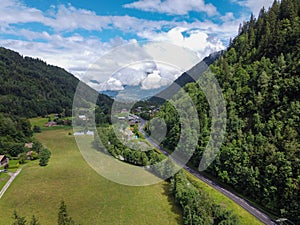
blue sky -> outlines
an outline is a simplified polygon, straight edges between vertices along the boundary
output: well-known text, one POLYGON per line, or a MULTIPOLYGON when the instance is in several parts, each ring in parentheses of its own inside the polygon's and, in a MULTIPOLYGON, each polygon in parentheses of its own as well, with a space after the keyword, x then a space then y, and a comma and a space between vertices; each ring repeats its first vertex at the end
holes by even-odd
POLYGON ((40 58, 50 64, 61 66, 82 79, 86 71, 91 64, 115 47, 128 43, 133 43, 141 41, 163 41, 190 49, 197 54, 200 59, 212 52, 225 48, 230 38, 236 35, 239 24, 247 20, 252 11, 256 16, 263 5, 267 8, 271 5, 272 0, 112 0, 108 1, 76 0, 1 0, 0 9, 0 45, 17 51, 24 55, 40 58))

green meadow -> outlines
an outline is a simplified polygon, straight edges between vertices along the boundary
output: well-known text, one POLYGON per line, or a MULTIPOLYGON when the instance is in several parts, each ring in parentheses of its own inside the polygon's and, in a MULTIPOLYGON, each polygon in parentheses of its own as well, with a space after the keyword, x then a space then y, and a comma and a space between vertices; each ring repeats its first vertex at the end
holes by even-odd
POLYGON ((9 188, 0 201, 0 224, 12 224, 12 215, 14 210, 29 220, 33 214, 37 217, 42 225, 55 225, 57 220, 58 209, 61 199, 65 201, 70 216, 74 219, 77 224, 91 225, 138 224, 182 224, 181 211, 179 207, 174 205, 174 201, 170 195, 168 188, 168 184, 164 182, 154 185, 142 187, 134 187, 122 185, 112 182, 104 178, 94 171, 84 160, 78 149, 73 136, 68 134, 72 130, 57 129, 59 130, 49 130, 36 134, 36 138, 48 148, 52 153, 48 166, 42 167, 38 166, 38 161, 29 163, 24 166, 21 172, 9 188))

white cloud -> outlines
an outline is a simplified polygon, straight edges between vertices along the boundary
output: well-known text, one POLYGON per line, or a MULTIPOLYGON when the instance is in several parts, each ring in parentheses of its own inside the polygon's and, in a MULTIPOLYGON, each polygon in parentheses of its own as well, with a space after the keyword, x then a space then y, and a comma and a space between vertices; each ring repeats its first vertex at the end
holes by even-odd
MULTIPOLYGON (((150 39, 150 38, 155 41, 163 41, 187 48, 197 53, 199 58, 202 59, 206 56, 213 52, 222 50, 226 47, 223 44, 219 39, 212 36, 208 36, 205 32, 197 29, 188 29, 181 27, 176 27, 166 32, 155 33, 153 32, 145 32, 140 35, 150 39), (184 35, 186 32, 187 36, 184 35)), ((185 58, 177 56, 180 60, 185 58)))
POLYGON ((124 90, 123 85, 121 81, 116 79, 112 77, 110 78, 109 78, 107 82, 102 83, 98 85, 95 85, 98 90, 116 90, 114 91, 124 90))
POLYGON ((0 28, 6 28, 10 25, 21 24, 19 23, 25 24, 31 22, 35 22, 45 26, 47 29, 51 29, 55 32, 70 32, 75 31, 78 29, 82 29, 88 31, 96 31, 100 32, 104 29, 117 29, 126 32, 132 32, 141 31, 147 29, 160 29, 164 26, 170 26, 174 22, 166 21, 151 21, 143 19, 140 19, 126 15, 124 16, 106 16, 98 15, 93 11, 73 7, 71 4, 65 5, 52 6, 47 12, 43 12, 37 9, 25 6, 18 0, 3 0, 0 5, 0 28))
MULTIPOLYGON (((162 64, 161 62, 149 61, 140 61, 135 64, 125 67, 113 74, 108 80, 104 81, 100 81, 103 76, 103 71, 99 70, 92 74, 90 73, 84 75, 84 79, 89 85, 98 90, 123 90, 124 85, 131 86, 138 86, 142 89, 147 90, 151 89, 155 89, 171 84, 178 76, 182 74, 182 71, 178 71, 178 69, 173 67, 169 65, 162 64), (95 82, 88 82, 87 78, 91 80, 96 80, 101 84, 95 84, 95 82)), ((109 65, 104 66, 109 68, 109 65)))
POLYGON ((136 86, 140 85, 141 81, 146 78, 147 74, 147 69, 141 69, 139 70, 128 67, 126 68, 125 68, 113 75, 113 77, 121 81, 123 85, 136 86))
POLYGON ((99 16, 94 12, 89 10, 81 9, 77 9, 70 4, 66 7, 65 5, 60 5, 57 7, 52 7, 52 14, 51 12, 52 19, 45 24, 49 26, 58 31, 72 31, 80 28, 91 31, 91 30, 100 31, 105 28, 108 28, 112 22, 112 17, 108 16, 99 16))
MULTIPOLYGON (((220 40, 227 40, 236 35, 239 24, 244 18, 235 19, 232 13, 228 13, 220 19, 224 22, 217 24, 209 20, 201 21, 196 19, 191 22, 183 20, 149 20, 128 16, 103 16, 89 10, 76 8, 70 4, 64 5, 51 6, 48 11, 43 12, 35 8, 28 7, 19 0, 1 0, 0 11, 0 31, 2 35, 8 34, 18 38, 0 39, 0 45, 17 51, 24 55, 42 59, 48 63, 62 67, 71 72, 96 89, 103 88, 108 88, 112 90, 120 90, 125 85, 138 85, 145 89, 152 87, 160 87, 173 81, 184 71, 189 69, 203 58, 212 52, 217 51, 225 47, 220 40), (101 41, 101 34, 108 30, 121 31, 126 39, 126 34, 133 34, 142 39, 149 41, 161 41, 166 43, 150 43, 139 45, 135 39, 127 40, 121 37, 116 37, 106 42, 101 41), (31 21, 39 24, 40 28, 36 30, 26 25, 31 21), (93 31, 93 36, 83 31, 93 31), (159 64, 158 62, 171 65, 171 67, 159 64), (100 84, 89 82, 96 79, 100 84), (127 43, 132 43, 127 46, 121 46, 127 43), (170 45, 181 46, 176 48, 170 45), (138 61, 143 61, 139 66, 138 61), (195 54, 190 54, 192 50, 195 54)), ((143 0, 125 6, 131 8, 143 7, 146 11, 156 11, 164 13, 182 15, 186 14, 190 11, 207 12, 211 15, 218 13, 215 7, 209 4, 205 4, 203 0, 193 0, 189 1, 177 0, 153 1, 143 0)), ((252 0, 248 0, 249 5, 252 0)))
POLYGON ((140 0, 135 2, 127 4, 124 5, 125 8, 132 8, 141 10, 146 11, 154 12, 165 13, 173 15, 185 15, 189 13, 190 11, 203 12, 207 13, 210 16, 215 15, 217 14, 217 10, 215 6, 211 4, 205 4, 204 0, 188 0, 190 1, 178 0, 140 0))
POLYGON ((223 16, 221 16, 221 20, 224 22, 226 22, 236 20, 233 13, 232 12, 228 12, 223 16))
MULTIPOLYGON (((42 42, 34 41, 25 41, 9 39, 3 40, 0 39, 0 45, 15 50, 19 52, 23 55, 30 56, 34 58, 39 58, 43 60, 47 61, 48 64, 56 65, 64 68, 75 75, 79 76, 85 72, 90 64, 94 62, 98 57, 104 54, 110 47, 101 42, 95 38, 84 38, 78 34, 68 37, 64 37, 58 34, 52 35, 45 33, 41 33, 40 36, 46 36, 47 41, 42 42)), ((40 35, 38 33, 28 32, 32 37, 36 38, 40 35)), ((27 33, 25 30, 23 32, 27 33)))
POLYGON ((169 84, 160 76, 160 72, 157 70, 155 70, 144 79, 141 84, 141 88, 147 90, 152 89, 156 89, 161 87, 162 86, 166 86, 164 85, 169 84))
POLYGON ((231 0, 231 1, 240 5, 241 6, 249 8, 253 14, 257 17, 259 14, 261 8, 264 7, 265 7, 266 10, 271 6, 274 1, 275 0, 231 0))
POLYGON ((16 0, 1 0, 0 9, 1 14, 0 21, 1 26, 6 26, 12 23, 21 23, 34 22, 41 21, 48 22, 41 11, 37 9, 28 7, 21 3, 20 1, 16 0))

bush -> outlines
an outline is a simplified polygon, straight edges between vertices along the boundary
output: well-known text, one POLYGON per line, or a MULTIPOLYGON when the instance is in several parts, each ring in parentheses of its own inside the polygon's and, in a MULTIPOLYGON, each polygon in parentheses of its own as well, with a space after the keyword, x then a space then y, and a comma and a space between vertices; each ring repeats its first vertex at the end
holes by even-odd
POLYGON ((25 164, 26 162, 26 158, 27 160, 26 155, 26 153, 21 153, 19 156, 19 164, 25 164))
POLYGON ((48 163, 49 159, 51 155, 51 153, 48 149, 44 149, 40 151, 40 160, 39 165, 42 166, 46 166, 48 163))
POLYGON ((41 133, 41 128, 38 126, 34 125, 33 130, 34 133, 41 133))

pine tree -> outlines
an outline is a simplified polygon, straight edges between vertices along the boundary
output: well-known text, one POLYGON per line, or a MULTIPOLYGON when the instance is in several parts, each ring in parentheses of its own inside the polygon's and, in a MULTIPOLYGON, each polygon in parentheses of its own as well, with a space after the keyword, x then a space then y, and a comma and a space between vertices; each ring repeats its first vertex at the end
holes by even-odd
POLYGON ((62 199, 61 204, 59 208, 58 217, 58 225, 75 225, 75 224, 72 218, 70 217, 69 216, 67 212, 67 208, 64 201, 62 199))
POLYGON ((26 221, 25 217, 22 217, 18 215, 16 211, 14 211, 13 218, 15 220, 13 224, 11 225, 26 225, 26 221))
POLYGON ((30 225, 41 225, 36 217, 33 215, 31 220, 30 225))

